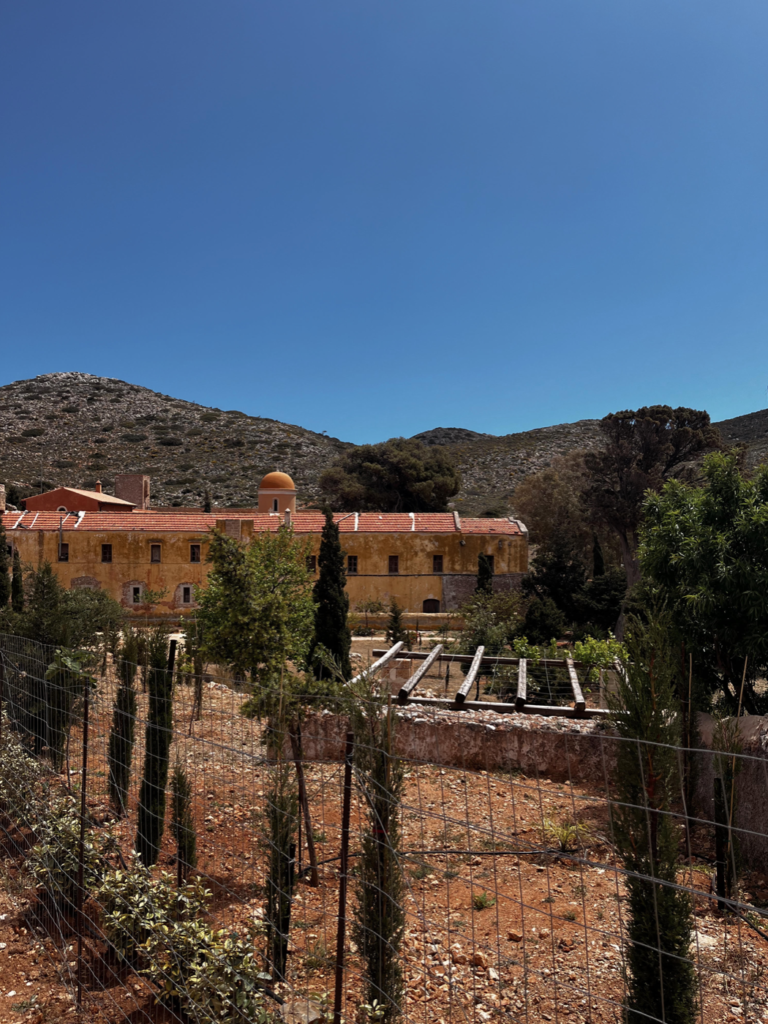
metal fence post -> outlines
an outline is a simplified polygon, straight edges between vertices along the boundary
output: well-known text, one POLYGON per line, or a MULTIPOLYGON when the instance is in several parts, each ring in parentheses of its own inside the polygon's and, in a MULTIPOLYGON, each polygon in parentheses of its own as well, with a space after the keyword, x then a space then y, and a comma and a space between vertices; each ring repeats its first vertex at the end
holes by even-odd
POLYGON ((338 917, 333 1024, 341 1024, 342 995, 344 975, 344 954, 346 927, 346 906, 348 879, 348 863, 351 802, 352 765, 354 742, 354 736, 350 731, 346 738, 343 806, 338 907, 338 917))

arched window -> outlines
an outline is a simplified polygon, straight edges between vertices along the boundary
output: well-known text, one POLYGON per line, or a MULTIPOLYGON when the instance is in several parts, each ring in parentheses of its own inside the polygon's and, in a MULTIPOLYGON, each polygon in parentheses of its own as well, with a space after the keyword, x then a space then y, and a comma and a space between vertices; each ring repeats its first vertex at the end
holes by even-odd
POLYGON ((59 506, 56 511, 59 512, 65 512, 65 514, 68 510, 63 506, 59 506))
POLYGON ((440 601, 436 599, 427 599, 423 601, 423 613, 440 613, 440 601))

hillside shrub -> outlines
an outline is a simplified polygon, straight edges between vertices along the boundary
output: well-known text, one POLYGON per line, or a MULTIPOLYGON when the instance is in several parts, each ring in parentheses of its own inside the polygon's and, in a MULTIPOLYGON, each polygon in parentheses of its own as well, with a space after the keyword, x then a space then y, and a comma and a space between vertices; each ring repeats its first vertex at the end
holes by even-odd
MULTIPOLYGON (((74 910, 77 891, 81 818, 73 799, 67 798, 53 805, 42 818, 36 830, 37 841, 27 861, 27 865, 37 883, 54 903, 62 910, 74 910)), ((86 893, 92 891, 98 884, 105 868, 105 862, 98 843, 94 841, 91 822, 87 820, 85 834, 83 884, 86 893)))
POLYGON ((5 729, 0 747, 0 758, 3 768, 0 774, 0 810, 19 827, 35 828, 41 808, 44 795, 45 770, 39 761, 29 754, 19 739, 5 729))

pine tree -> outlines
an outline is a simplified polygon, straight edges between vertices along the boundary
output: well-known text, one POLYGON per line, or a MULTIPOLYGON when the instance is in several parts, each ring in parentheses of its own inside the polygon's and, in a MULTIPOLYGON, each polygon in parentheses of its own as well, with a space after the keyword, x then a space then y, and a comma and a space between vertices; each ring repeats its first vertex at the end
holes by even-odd
POLYGON ((485 553, 480 553, 478 560, 478 573, 477 578, 476 593, 480 593, 493 594, 493 572, 492 563, 489 557, 485 553))
POLYGON ((401 641, 405 643, 408 641, 408 634, 403 624, 402 618, 403 612, 403 608, 398 604, 396 598, 391 599, 386 636, 388 642, 392 645, 401 641))
POLYGON ((4 608, 8 605, 11 594, 11 581, 9 575, 10 561, 5 530, 1 517, 0 519, 0 609, 4 608))
POLYGON ((108 745, 109 789, 111 802, 119 816, 127 814, 127 800, 130 778, 137 712, 137 699, 134 683, 138 665, 139 648, 135 633, 127 627, 124 641, 120 650, 118 663, 119 683, 114 706, 113 719, 108 745))
POLYGON ((210 490, 206 487, 204 494, 204 502, 203 509, 204 513, 210 513, 212 510, 212 506, 210 490))
POLYGON ((626 674, 620 676, 614 705, 616 726, 619 736, 616 778, 617 801, 612 810, 614 837, 624 864, 629 901, 627 964, 629 980, 625 1017, 627 1024, 643 1024, 652 1019, 671 1024, 692 1024, 696 1017, 696 978, 690 955, 692 928, 692 906, 689 894, 677 888, 678 827, 670 811, 680 786, 675 748, 680 744, 679 706, 674 693, 675 663, 664 625, 653 619, 646 625, 633 621, 626 674))
POLYGON ((20 554, 18 549, 14 549, 13 560, 13 575, 11 583, 11 605, 13 611, 20 614, 24 611, 24 600, 23 577, 20 554))
POLYGON ((351 632, 347 622, 349 599, 346 589, 346 574, 344 566, 344 553, 341 548, 338 525, 333 521, 333 513, 326 509, 324 526, 322 532, 319 557, 319 576, 313 592, 316 607, 315 626, 311 657, 315 673, 320 679, 329 672, 319 657, 318 648, 322 648, 332 656, 343 678, 348 680, 351 675, 350 650, 351 644, 351 632))
POLYGON ((191 788, 188 777, 181 763, 177 759, 171 779, 172 801, 172 813, 171 828, 176 844, 178 861, 180 865, 180 873, 185 878, 197 864, 196 841, 196 834, 192 812, 191 788))
POLYGON ((139 798, 136 850, 145 866, 150 867, 155 864, 159 855, 165 820, 166 796, 169 762, 169 753, 172 736, 172 675, 167 666, 167 637, 164 629, 159 628, 150 639, 148 684, 149 696, 149 709, 145 737, 145 752, 144 769, 139 798))

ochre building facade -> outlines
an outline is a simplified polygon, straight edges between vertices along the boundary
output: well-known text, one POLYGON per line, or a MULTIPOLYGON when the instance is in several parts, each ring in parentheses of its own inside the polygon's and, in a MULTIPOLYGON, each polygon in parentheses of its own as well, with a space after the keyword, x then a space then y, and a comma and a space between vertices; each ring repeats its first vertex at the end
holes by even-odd
MULTIPOLYGON (((205 585, 211 531, 217 528, 244 542, 260 531, 274 531, 288 521, 297 537, 306 541, 310 569, 316 574, 323 517, 318 511, 295 511, 295 489, 286 474, 270 474, 264 481, 274 485, 280 475, 291 487, 270 486, 259 505, 273 509, 244 514, 242 510, 180 513, 135 509, 127 512, 99 511, 58 512, 54 511, 5 512, 3 518, 8 544, 19 550, 22 562, 35 566, 50 561, 64 586, 102 588, 129 609, 146 612, 145 592, 165 592, 152 611, 178 615, 195 609, 195 587, 205 585)), ((427 614, 456 610, 475 589, 480 554, 492 558, 495 590, 516 589, 528 569, 528 536, 524 525, 513 519, 465 519, 454 513, 367 513, 336 514, 347 565, 347 585, 351 609, 373 599, 388 604, 393 597, 408 611, 427 614)))

